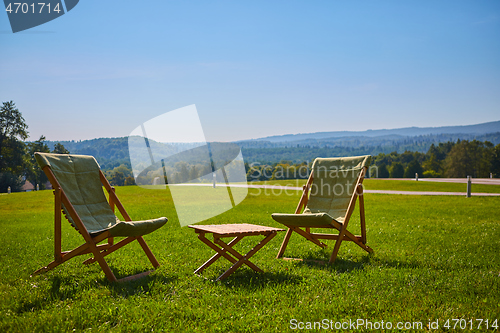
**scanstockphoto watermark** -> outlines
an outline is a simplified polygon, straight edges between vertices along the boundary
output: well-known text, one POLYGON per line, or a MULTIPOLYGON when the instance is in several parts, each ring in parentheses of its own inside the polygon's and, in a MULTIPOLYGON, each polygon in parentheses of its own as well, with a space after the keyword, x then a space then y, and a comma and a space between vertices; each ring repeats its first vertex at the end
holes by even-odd
MULTIPOLYGON (((263 195, 270 196, 278 196, 284 194, 290 196, 295 195, 298 183, 300 179, 308 179, 311 174, 311 170, 308 162, 297 166, 293 166, 279 164, 275 166, 261 165, 258 161, 249 165, 249 169, 247 175, 248 181, 266 181, 283 180, 287 181, 286 183, 262 188, 258 188, 249 194, 255 196, 263 195)), ((358 177, 362 168, 358 167, 348 169, 344 169, 334 166, 330 167, 321 166, 314 168, 314 181, 309 192, 313 196, 351 196, 355 188, 358 177)), ((378 175, 378 168, 374 166, 367 170, 373 175, 378 175)), ((363 192, 358 190, 358 194, 362 196, 363 192)))
MULTIPOLYGON (((279 164, 275 166, 262 164, 259 162, 254 162, 249 165, 248 176, 249 181, 281 180, 298 179, 306 179, 310 176, 311 170, 309 160, 299 165, 285 165, 279 164)), ((329 168, 323 166, 317 167, 317 176, 320 176, 333 178, 337 178, 342 174, 345 178, 349 173, 354 174, 358 173, 360 168, 347 169, 345 170, 334 166, 329 168)), ((374 178, 378 178, 378 166, 369 166, 367 176, 374 178)))
POLYGON ((376 330, 386 331, 390 330, 405 331, 434 330, 475 330, 482 331, 487 330, 498 331, 499 327, 499 320, 491 318, 487 319, 483 318, 468 318, 430 319, 426 321, 400 321, 394 322, 381 320, 377 321, 364 318, 352 319, 337 321, 327 319, 323 319, 319 321, 300 321, 294 318, 289 321, 289 328, 293 330, 322 330, 351 331, 360 330, 365 331, 367 330, 371 331, 376 330))
MULTIPOLYGON (((424 325, 423 322, 417 321, 399 322, 383 321, 385 320, 376 321, 360 318, 355 320, 351 319, 342 321, 336 321, 328 319, 323 319, 319 321, 300 321, 296 319, 291 319, 289 323, 289 328, 293 330, 341 330, 343 331, 350 330, 409 330, 413 331, 418 330, 423 330, 424 325)), ((431 327, 430 322, 426 327, 431 327)))

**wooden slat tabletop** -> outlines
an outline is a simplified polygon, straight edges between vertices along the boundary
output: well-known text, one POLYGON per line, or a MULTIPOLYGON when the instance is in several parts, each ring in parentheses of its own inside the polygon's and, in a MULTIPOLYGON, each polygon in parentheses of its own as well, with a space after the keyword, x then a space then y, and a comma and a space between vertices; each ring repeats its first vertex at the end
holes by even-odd
POLYGON ((194 229, 198 233, 203 232, 216 234, 221 236, 228 235, 244 235, 257 234, 255 235, 264 234, 270 232, 284 231, 284 229, 270 227, 251 224, 243 223, 241 224, 232 224, 210 225, 189 225, 189 227, 194 229))

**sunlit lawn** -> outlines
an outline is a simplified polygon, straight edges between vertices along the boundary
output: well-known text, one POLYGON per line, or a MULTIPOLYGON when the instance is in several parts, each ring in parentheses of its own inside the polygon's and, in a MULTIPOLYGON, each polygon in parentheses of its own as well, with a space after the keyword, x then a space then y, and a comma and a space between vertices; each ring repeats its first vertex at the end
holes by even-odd
MULTIPOLYGON (((84 258, 76 258, 43 275, 30 278, 31 273, 52 260, 53 246, 53 194, 49 191, 0 195, 0 328, 0 332, 91 331, 240 332, 290 332, 290 321, 312 322, 324 319, 335 321, 363 318, 375 321, 421 321, 425 329, 429 319, 442 323, 449 318, 500 320, 500 198, 493 197, 405 196, 398 195, 366 194, 365 201, 369 244, 375 251, 371 256, 350 243, 344 243, 334 265, 274 259, 285 233, 280 234, 256 254, 252 261, 265 271, 261 275, 244 266, 222 283, 212 281, 229 267, 229 262, 221 259, 199 276, 193 274, 194 270, 212 255, 212 251, 198 239, 192 229, 180 227, 169 192, 165 190, 150 190, 131 186, 117 188, 117 193, 133 218, 142 219, 164 216, 169 218, 168 225, 144 237, 162 266, 147 278, 125 284, 109 284, 97 263, 88 267, 81 264, 84 258)), ((274 212, 293 212, 299 197, 299 191, 271 195, 259 189, 252 189, 244 201, 233 209, 202 223, 251 223, 279 227, 269 216, 274 212)), ((118 278, 150 269, 148 260, 137 244, 132 244, 110 255, 107 260, 118 278)), ((333 243, 325 251, 294 234, 285 256, 321 260, 328 260, 333 243)), ((81 237, 67 223, 63 223, 63 249, 71 249, 83 243, 81 237)), ((392 183, 394 188, 403 189, 413 186, 459 191, 454 184, 416 183, 392 183)), ((248 236, 236 248, 241 252, 248 252, 260 238, 248 236)), ((367 189, 386 189, 377 187, 381 180, 366 180, 367 189)), ((357 210, 349 229, 356 231, 358 224, 357 210)))

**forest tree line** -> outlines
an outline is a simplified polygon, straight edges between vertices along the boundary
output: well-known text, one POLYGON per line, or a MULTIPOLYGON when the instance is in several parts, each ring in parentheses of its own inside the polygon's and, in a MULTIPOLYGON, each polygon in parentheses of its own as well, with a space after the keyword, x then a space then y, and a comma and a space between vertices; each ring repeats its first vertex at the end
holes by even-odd
MULTIPOLYGON (((416 173, 421 177, 443 177, 462 178, 469 176, 476 178, 500 177, 500 144, 495 145, 489 141, 469 140, 458 140, 431 144, 426 152, 408 150, 401 153, 395 151, 388 153, 381 152, 375 155, 372 148, 362 147, 355 148, 347 147, 304 147, 242 148, 243 157, 247 160, 244 164, 247 181, 259 181, 285 179, 303 179, 308 177, 310 168, 315 157, 351 156, 368 154, 373 155, 369 175, 373 178, 414 178, 416 173), (279 155, 281 161, 275 162, 279 155)), ((73 141, 53 142, 47 141, 43 135, 37 140, 32 142, 24 142, 28 137, 28 126, 13 101, 3 103, 0 109, 0 192, 7 192, 8 186, 13 191, 19 191, 24 182, 28 181, 42 189, 47 182, 47 178, 36 162, 33 152, 73 153, 91 155, 96 158, 107 178, 113 185, 135 185, 135 181, 128 156, 128 147, 127 138, 104 138, 85 141, 73 141)), ((205 174, 212 172, 206 166, 186 164, 182 162, 176 164, 170 173, 175 183, 193 180, 199 178, 203 181, 209 181, 205 174)), ((142 179, 140 183, 146 184, 150 179, 142 179)), ((151 174, 156 177, 161 175, 151 174)))
MULTIPOLYGON (((408 151, 401 153, 394 152, 387 154, 381 153, 372 157, 368 177, 375 178, 414 178, 416 173, 421 178, 464 178, 468 176, 479 178, 500 177, 500 144, 495 146, 489 142, 460 140, 456 142, 451 142, 432 144, 426 153, 408 151)), ((244 162, 247 181, 259 181, 293 179, 308 179, 313 161, 305 161, 301 163, 295 163, 291 161, 283 160, 277 163, 244 162)), ((106 171, 106 175, 114 185, 131 185, 135 183, 129 166, 124 164, 106 171)), ((182 182, 197 178, 210 171, 197 166, 184 163, 179 163, 175 166, 178 171, 174 176, 179 178, 172 181, 177 182, 182 182)))
MULTIPOLYGON (((380 153, 372 158, 368 176, 372 178, 414 178, 417 173, 419 177, 430 178, 464 178, 468 176, 479 178, 500 177, 500 144, 495 146, 489 142, 461 140, 454 142, 432 144, 426 153, 406 151, 402 153, 393 152, 388 154, 380 153)), ((283 160, 278 163, 254 163, 247 166, 247 180, 253 180, 260 181, 280 179, 302 179, 307 178, 313 161, 306 161, 302 163, 293 163, 289 161, 283 160)))

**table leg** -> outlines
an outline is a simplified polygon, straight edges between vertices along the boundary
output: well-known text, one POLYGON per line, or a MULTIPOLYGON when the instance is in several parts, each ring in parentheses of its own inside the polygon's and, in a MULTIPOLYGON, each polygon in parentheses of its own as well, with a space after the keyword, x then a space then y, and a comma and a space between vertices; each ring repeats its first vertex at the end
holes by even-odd
POLYGON ((278 233, 275 231, 264 234, 266 236, 263 240, 246 254, 247 255, 242 256, 240 260, 232 265, 228 270, 219 277, 216 281, 222 280, 226 278, 242 265, 244 263, 248 262, 248 259, 251 257, 276 235, 278 233))
MULTIPOLYGON (((215 251, 218 252, 197 269, 193 272, 196 274, 202 273, 201 272, 212 264, 222 256, 234 264, 238 261, 227 254, 225 250, 222 250, 209 240, 206 238, 204 233, 200 233, 198 236, 199 239, 215 251)), ((233 246, 243 238, 243 236, 237 236, 226 245, 233 246)))
MULTIPOLYGON (((219 238, 217 238, 214 242, 220 246, 239 260, 243 259, 245 264, 254 270, 258 272, 262 272, 262 270, 257 266, 248 260, 242 255, 232 248, 230 244, 227 244, 219 238)), ((236 263, 236 259, 233 263, 233 264, 236 263)))

